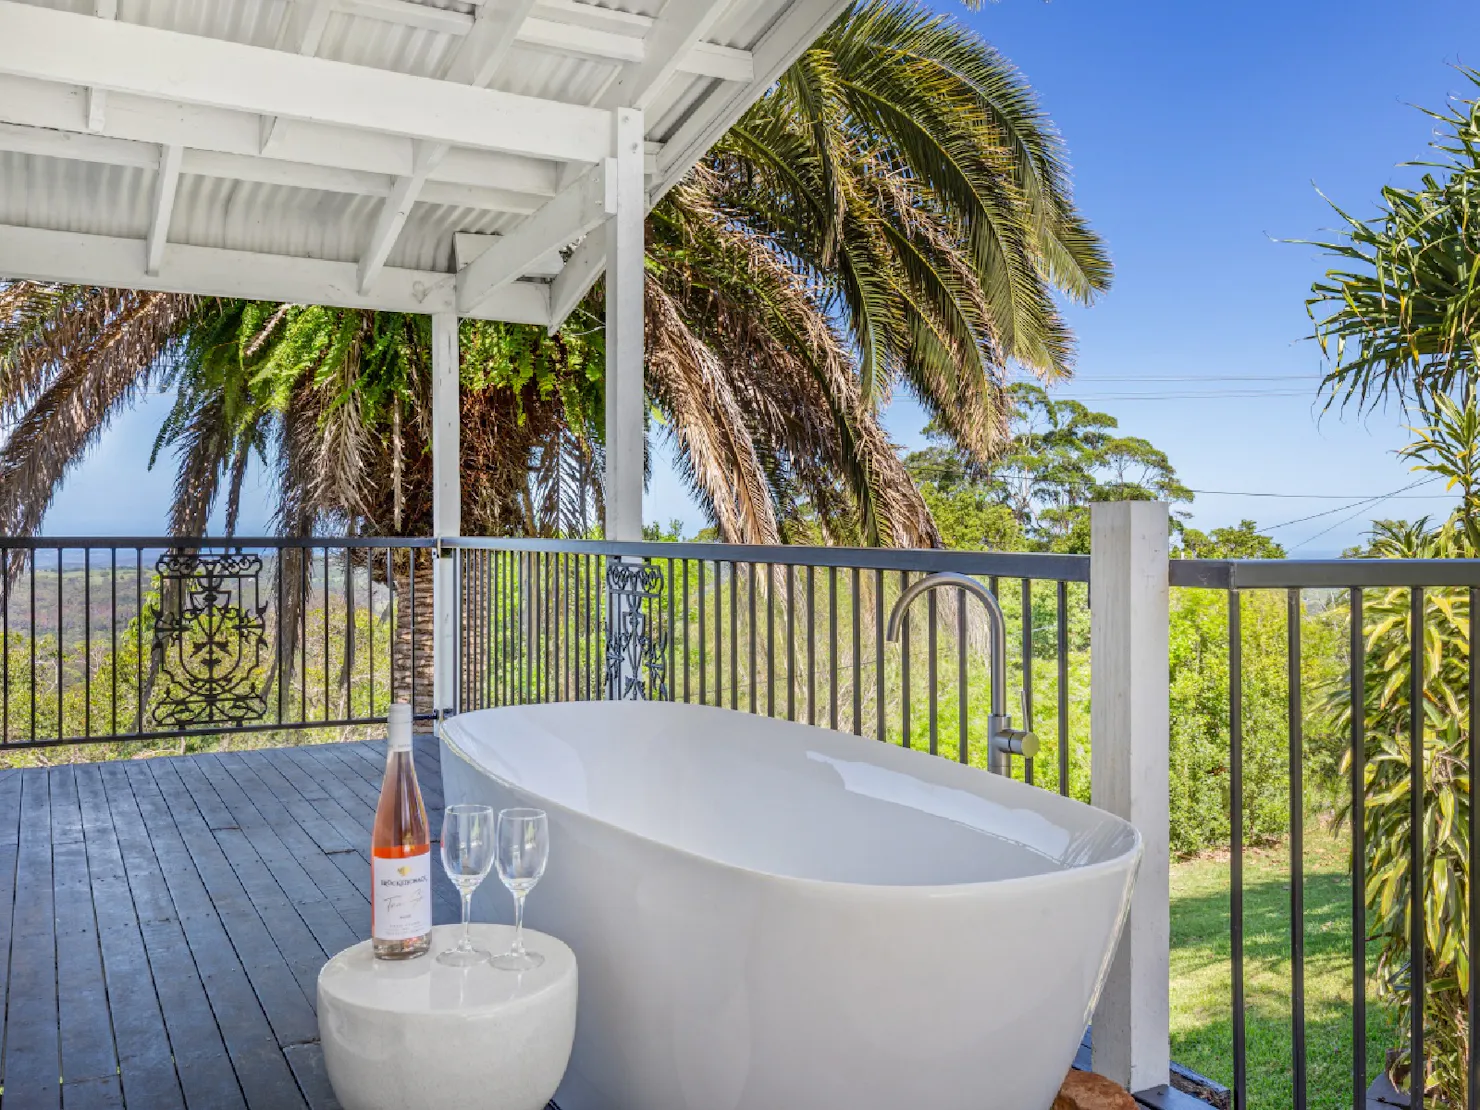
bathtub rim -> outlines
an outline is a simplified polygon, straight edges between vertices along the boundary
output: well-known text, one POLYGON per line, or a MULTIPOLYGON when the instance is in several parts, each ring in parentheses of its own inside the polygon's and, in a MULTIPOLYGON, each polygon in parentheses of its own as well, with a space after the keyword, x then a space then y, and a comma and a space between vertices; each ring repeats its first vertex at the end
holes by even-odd
MULTIPOLYGON (((892 897, 908 892, 936 898, 978 896, 994 891, 1012 892, 1052 887, 1125 869, 1133 879, 1144 855, 1144 837, 1132 823, 1091 805, 1096 813, 1126 826, 1134 837, 1128 850, 1106 860, 1011 878, 944 884, 905 884, 859 883, 784 875, 724 861, 646 835, 539 795, 483 766, 449 736, 446 726, 474 713, 493 712, 504 709, 537 710, 541 705, 518 705, 472 710, 436 721, 436 738, 472 769, 525 796, 540 799, 543 808, 570 815, 619 832, 634 839, 732 873, 783 884, 854 894, 870 891, 892 897)), ((862 740, 857 735, 798 722, 787 722, 862 740)), ((722 712, 756 716, 745 711, 705 706, 722 712)), ((925 758, 940 759, 944 757, 902 748, 925 758)), ((1087 805, 1072 798, 1052 795, 1074 805, 1087 805)), ((1024 783, 1023 789, 1039 789, 1024 783)))

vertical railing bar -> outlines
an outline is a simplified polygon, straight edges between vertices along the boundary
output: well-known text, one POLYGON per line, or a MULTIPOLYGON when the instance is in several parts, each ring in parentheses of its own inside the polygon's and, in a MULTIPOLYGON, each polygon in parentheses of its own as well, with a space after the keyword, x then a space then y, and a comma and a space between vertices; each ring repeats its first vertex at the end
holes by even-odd
POLYGON ((874 583, 875 649, 875 683, 876 715, 875 728, 879 742, 885 742, 887 738, 886 697, 886 666, 884 597, 885 591, 885 575, 883 569, 876 567, 873 573, 874 583))
POLYGON ((1292 987, 1292 1026, 1293 1094, 1296 1110, 1304 1110, 1307 1104, 1307 1077, 1304 958, 1305 954, 1303 880, 1303 715, 1301 689, 1301 595, 1299 588, 1287 591, 1287 676, 1289 744, 1290 912, 1292 987))
MULTIPOLYGON (((1032 580, 1024 577, 1021 581, 1022 660, 1022 728, 1031 732, 1033 727, 1033 665, 1032 580)), ((1024 759, 1024 782, 1034 784, 1034 758, 1024 759)))
POLYGON ((706 637, 706 561, 700 560, 697 564, 698 579, 697 602, 698 618, 697 633, 699 644, 698 671, 698 695, 700 704, 707 704, 707 687, 708 683, 706 637))
POLYGON ((88 737, 92 736, 91 719, 91 678, 92 674, 91 641, 91 548, 84 548, 84 599, 83 614, 84 636, 84 711, 83 734, 88 737))
MULTIPOLYGON (((901 663, 901 715, 902 727, 901 746, 912 748, 910 691, 911 653, 911 618, 907 609, 903 615, 900 629, 901 663)), ((900 571, 900 591, 901 597, 910 584, 910 571, 900 571)))
MULTIPOLYGON (((34 550, 30 555, 29 590, 30 661, 29 688, 30 715, 29 736, 32 743, 37 739, 36 726, 36 691, 37 675, 36 626, 36 570, 39 560, 37 554, 34 550)), ((143 732, 141 723, 138 731, 143 732)), ((142 690, 142 676, 140 682, 142 690)))
MULTIPOLYGON (((446 661, 452 677, 451 709, 454 714, 461 712, 463 705, 467 658, 470 653, 466 651, 462 631, 464 627, 466 610, 461 560, 461 549, 455 548, 437 555, 437 559, 452 558, 452 588, 450 601, 454 634, 452 638, 452 660, 446 661)), ((437 615, 434 607, 433 641, 435 646, 441 633, 435 622, 437 615)), ((434 709, 440 712, 450 708, 444 705, 434 705, 434 709)), ((327 600, 327 579, 325 594, 327 600)))
MULTIPOLYGON (((1365 642, 1362 589, 1357 587, 1350 590, 1350 642, 1349 679, 1352 733, 1350 766, 1351 802, 1350 816, 1352 843, 1351 852, 1352 879, 1351 884, 1353 991, 1353 1106, 1363 1106, 1367 1099, 1368 1081, 1366 1063, 1367 1039, 1366 1002, 1367 982, 1365 800, 1365 642)), ((1471 649, 1471 710, 1474 721, 1475 661, 1480 657, 1471 649)), ((1477 591, 1471 590, 1472 646, 1475 618, 1474 597, 1477 591)))
POLYGON ((410 666, 408 695, 413 714, 418 710, 418 703, 416 697, 417 675, 416 590, 417 548, 407 548, 408 564, 408 594, 407 598, 409 625, 409 660, 410 666))
POLYGON ((324 688, 323 712, 322 720, 330 720, 331 678, 330 655, 331 633, 329 603, 330 549, 326 544, 323 548, 323 568, 322 597, 324 644, 323 648, 324 670, 323 682, 324 688))
POLYGON ((938 755, 938 681, 937 666, 938 644, 938 613, 937 594, 932 589, 927 596, 927 696, 928 718, 928 749, 931 755, 938 755))
POLYGON ((766 610, 767 632, 766 652, 767 660, 767 717, 775 717, 775 666, 776 662, 775 643, 775 601, 777 590, 777 584, 774 564, 767 563, 766 568, 766 610))
POLYGON ((796 658, 795 649, 795 567, 788 563, 785 568, 785 578, 787 673, 787 719, 795 721, 795 694, 796 690, 795 675, 796 658))
MULTIPOLYGON (((3 606, 0 610, 0 638, 3 642, 4 655, 0 659, 0 684, 4 685, 0 692, 0 713, 4 713, 0 725, 0 743, 9 744, 10 708, 9 702, 10 652, 9 632, 11 597, 11 566, 12 548, 2 548, 0 552, 4 559, 0 574, 3 578, 3 606)), ((114 718, 113 731, 118 733, 116 704, 117 670, 117 652, 115 647, 113 651, 114 718)), ((112 617, 113 636, 116 643, 117 616, 115 599, 112 617)), ((113 593, 116 600, 116 549, 113 553, 115 566, 113 577, 113 593)))
POLYGON ((1059 580, 1057 588, 1057 664, 1058 704, 1057 708, 1059 791, 1062 796, 1068 796, 1070 792, 1069 771, 1069 700, 1068 631, 1068 582, 1059 580))
POLYGON ((958 737, 958 761, 964 764, 969 763, 968 726, 968 694, 969 684, 967 642, 968 638, 967 609, 967 595, 965 589, 957 589, 957 651, 958 737))
POLYGON ((136 606, 135 613, 136 635, 136 684, 137 688, 136 721, 136 733, 143 734, 144 692, 142 595, 142 580, 143 548, 135 548, 136 556, 136 606))
MULTIPOLYGON (((118 716, 117 588, 117 548, 109 547, 110 579, 110 616, 109 629, 110 655, 110 730, 115 735, 119 733, 118 716)), ((7 558, 4 572, 5 576, 4 600, 7 611, 9 604, 9 562, 7 558)), ((8 689, 6 690, 5 725, 8 739, 8 689)), ((8 688, 8 634, 5 638, 7 666, 6 684, 8 688)))
POLYGON ((365 609, 367 616, 368 684, 368 715, 372 717, 376 716, 376 701, 375 662, 376 658, 375 635, 376 615, 374 589, 375 551, 365 552, 367 592, 365 609))
POLYGON ((60 545, 56 548, 57 562, 57 614, 56 663, 57 691, 57 740, 66 735, 64 688, 64 655, 63 651, 65 618, 64 601, 64 551, 60 545))
POLYGON ((1422 1107, 1426 1074, 1424 1026, 1426 993, 1425 942, 1424 811, 1424 788, 1423 761, 1425 749, 1424 732, 1424 590, 1413 586, 1410 597, 1410 702, 1411 722, 1410 755, 1410 980, 1411 1042, 1409 1080, 1409 1105, 1416 1110, 1422 1107))
POLYGON ((862 648, 861 611, 861 578, 860 569, 856 566, 851 569, 851 600, 852 639, 851 650, 852 672, 852 731, 859 736, 863 735, 861 690, 862 676, 861 652, 862 648))
POLYGON ((738 709, 738 698, 739 682, 738 663, 740 652, 738 613, 739 613, 738 590, 739 564, 731 560, 730 565, 730 706, 732 710, 738 709))
POLYGON ((747 564, 748 570, 748 619, 749 711, 753 714, 757 713, 757 666, 758 660, 756 623, 757 619, 757 605, 756 596, 758 564, 752 562, 747 564))
POLYGON ((806 567, 806 640, 807 662, 806 674, 807 692, 807 721, 809 725, 816 725, 816 675, 815 568, 809 563, 806 567))
POLYGON ((830 685, 829 696, 830 728, 834 730, 838 728, 838 628, 837 593, 837 566, 829 566, 829 675, 830 685))
POLYGON ((352 552, 347 546, 343 551, 343 561, 345 581, 345 602, 346 628, 344 646, 344 678, 342 695, 346 710, 346 716, 352 719, 355 715, 353 700, 353 673, 355 661, 354 576, 352 552))
MULTIPOLYGON (((1466 1106, 1480 1109, 1480 1011, 1480 1000, 1477 996, 1476 956, 1480 951, 1480 885, 1477 881, 1477 868, 1480 864, 1480 813, 1474 795, 1475 784, 1480 781, 1480 756, 1477 752, 1477 737, 1480 733, 1480 703, 1476 700, 1480 691, 1480 645, 1475 638, 1480 626, 1477 610, 1480 606, 1480 588, 1472 587, 1469 592, 1469 640, 1468 678, 1469 732, 1468 773, 1471 792, 1468 810, 1468 931, 1466 951, 1469 956, 1470 977, 1467 986, 1468 1063, 1466 1106)), ((1354 637, 1354 644, 1360 645, 1360 640, 1354 637)), ((1358 885, 1354 880, 1354 896, 1358 885)))
POLYGON ((690 568, 691 560, 684 559, 682 563, 683 569, 683 605, 684 621, 683 625, 684 669, 683 681, 684 701, 690 704, 691 698, 690 660, 691 656, 690 614, 690 568))
POLYGON ((724 626, 723 599, 724 587, 723 570, 724 564, 716 559, 713 564, 714 578, 714 602, 715 606, 713 627, 714 649, 714 705, 723 707, 724 693, 724 626))
POLYGON ((1244 831, 1241 597, 1235 588, 1228 595, 1230 759, 1230 924, 1234 1071, 1233 1110, 1248 1110, 1246 1015, 1244 959, 1244 894, 1243 871, 1244 831))

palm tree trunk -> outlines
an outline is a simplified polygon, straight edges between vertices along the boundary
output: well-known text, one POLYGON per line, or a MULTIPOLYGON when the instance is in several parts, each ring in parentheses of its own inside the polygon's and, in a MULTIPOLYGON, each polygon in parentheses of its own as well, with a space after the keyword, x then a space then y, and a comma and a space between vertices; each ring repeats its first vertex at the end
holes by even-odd
POLYGON ((433 603, 434 559, 429 551, 411 549, 398 553, 394 560, 394 633, 392 639, 392 699, 411 702, 414 713, 428 713, 434 709, 433 666, 434 624, 433 603))

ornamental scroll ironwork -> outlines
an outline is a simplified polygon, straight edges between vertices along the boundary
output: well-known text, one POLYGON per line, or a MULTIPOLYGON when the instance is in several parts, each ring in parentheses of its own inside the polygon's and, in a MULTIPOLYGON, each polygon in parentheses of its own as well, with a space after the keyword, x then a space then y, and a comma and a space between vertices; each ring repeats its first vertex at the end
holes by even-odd
POLYGON ((238 726, 263 719, 268 711, 262 681, 268 647, 265 618, 267 604, 245 605, 248 583, 255 602, 263 563, 259 555, 244 553, 204 554, 173 550, 157 560, 161 604, 154 607, 154 662, 158 695, 151 716, 161 727, 194 728, 216 725, 238 726))
POLYGON ((668 700, 665 661, 667 642, 666 630, 655 628, 650 609, 661 600, 663 579, 658 567, 609 559, 606 574, 609 603, 610 623, 607 639, 606 676, 608 695, 612 700, 668 700))

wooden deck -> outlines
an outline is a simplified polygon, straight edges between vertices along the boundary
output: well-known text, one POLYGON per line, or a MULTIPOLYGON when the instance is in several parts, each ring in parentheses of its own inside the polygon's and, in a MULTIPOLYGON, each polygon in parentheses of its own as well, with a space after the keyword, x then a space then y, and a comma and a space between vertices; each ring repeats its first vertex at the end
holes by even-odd
MULTIPOLYGON (((384 757, 384 743, 340 744, 0 771, 0 952, 0 999, 4 1000, 0 1078, 3 1110, 132 1108, 139 1110, 338 1110, 322 1067, 314 1006, 316 976, 326 957, 369 934, 368 842, 384 757)), ((441 784, 435 742, 417 740, 417 769, 435 833, 441 822, 441 784)), ((438 922, 457 920, 455 893, 443 882, 433 911, 438 922)))
MULTIPOLYGON (((0 1093, 2 1110, 339 1110, 324 1073, 314 1009, 317 973, 329 955, 369 935, 367 844, 385 756, 383 742, 325 745, 0 771, 0 954, 0 1093)), ((442 798, 437 746, 431 738, 418 738, 415 757, 434 835, 440 830, 442 798)), ((1137 1097, 1148 1110, 1206 1110, 1208 1104, 1160 1087, 1137 1097)), ((459 913, 450 882, 435 886, 434 921, 453 922, 459 913)), ((1075 1065, 1088 1067, 1087 1049, 1075 1065)))

